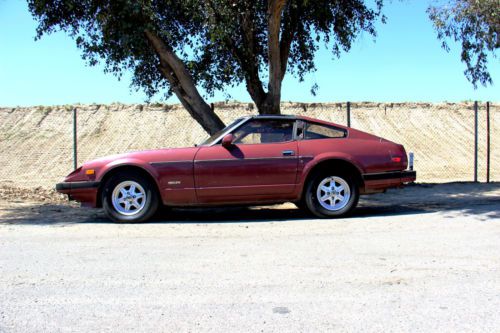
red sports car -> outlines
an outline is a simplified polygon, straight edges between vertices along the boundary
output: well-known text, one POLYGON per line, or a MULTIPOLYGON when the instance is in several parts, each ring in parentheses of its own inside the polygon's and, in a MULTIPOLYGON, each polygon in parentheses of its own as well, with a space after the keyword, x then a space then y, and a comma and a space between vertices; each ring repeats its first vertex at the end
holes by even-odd
POLYGON ((196 147, 142 151, 106 157, 87 162, 67 176, 64 182, 56 185, 56 189, 85 206, 103 207, 111 219, 120 222, 140 222, 148 220, 161 205, 172 206, 197 206, 243 204, 272 204, 290 201, 322 218, 338 217, 351 212, 356 206, 360 194, 381 192, 388 188, 400 186, 416 179, 416 171, 407 170, 407 156, 403 146, 364 132, 332 123, 301 116, 249 116, 238 119, 196 147))

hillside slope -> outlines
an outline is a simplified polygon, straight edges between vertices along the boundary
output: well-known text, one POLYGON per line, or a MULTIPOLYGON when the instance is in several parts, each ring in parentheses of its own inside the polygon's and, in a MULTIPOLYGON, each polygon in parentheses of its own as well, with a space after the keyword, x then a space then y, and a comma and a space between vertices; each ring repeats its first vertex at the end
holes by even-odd
MULTIPOLYGON (((206 135, 201 128, 180 105, 131 105, 113 104, 109 105, 89 105, 7 108, 0 108, 0 184, 24 187, 40 186, 50 188, 72 170, 73 106, 78 108, 78 162, 105 155, 149 148, 189 146, 201 141, 206 135)), ((474 130, 474 114, 471 103, 452 104, 408 103, 351 103, 351 126, 389 139, 404 144, 407 150, 415 153, 415 164, 420 182, 468 181, 473 180, 474 130)), ((346 125, 346 105, 339 103, 306 104, 302 103, 283 103, 283 114, 301 114, 346 125)), ((493 103, 491 110, 492 179, 500 180, 500 106, 493 103)), ((226 123, 243 115, 257 113, 252 103, 217 103, 214 108, 226 123)), ((479 164, 481 181, 485 176, 486 124, 484 106, 481 107, 479 121, 479 164)))

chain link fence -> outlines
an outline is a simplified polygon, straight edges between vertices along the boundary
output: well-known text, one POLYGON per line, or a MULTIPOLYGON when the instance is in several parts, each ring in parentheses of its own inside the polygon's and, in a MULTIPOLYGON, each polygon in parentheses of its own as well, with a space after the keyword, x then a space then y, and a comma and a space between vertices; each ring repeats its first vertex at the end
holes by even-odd
POLYGON ((462 181, 473 180, 474 142, 474 112, 467 108, 456 108, 452 105, 437 106, 431 105, 424 107, 416 105, 407 105, 392 104, 363 110, 353 107, 351 126, 371 133, 375 133, 389 140, 403 144, 408 152, 413 152, 415 157, 415 167, 420 181, 444 182, 449 181, 462 181))
MULTIPOLYGON (((102 105, 19 108, 0 108, 0 184, 23 187, 52 187, 73 169, 73 147, 74 107, 77 111, 77 164, 95 158, 135 150, 189 146, 202 141, 207 136, 199 124, 179 105, 131 105, 113 104, 102 105)), ((350 103, 350 113, 347 103, 282 103, 282 114, 303 115, 345 125, 350 121, 352 127, 377 135, 404 145, 407 151, 415 153, 415 166, 418 182, 474 181, 475 129, 474 103, 448 103, 440 104, 418 103, 350 103)), ((490 104, 490 135, 491 140, 490 180, 500 182, 500 109, 498 105, 490 104)), ((486 181, 487 147, 487 123, 485 103, 480 103, 478 114, 478 181, 486 181)), ((214 109, 224 122, 228 123, 239 117, 258 113, 255 106, 247 103, 216 103, 214 109)))

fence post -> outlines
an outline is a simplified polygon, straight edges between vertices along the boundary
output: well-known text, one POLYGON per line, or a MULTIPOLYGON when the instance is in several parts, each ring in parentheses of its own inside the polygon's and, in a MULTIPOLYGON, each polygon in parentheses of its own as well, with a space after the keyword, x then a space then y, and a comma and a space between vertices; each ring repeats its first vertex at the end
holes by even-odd
POLYGON ((476 100, 474 103, 474 155, 474 182, 478 182, 478 103, 476 100))
POLYGON ((348 100, 347 105, 347 127, 351 127, 351 114, 350 110, 351 104, 348 100))
POLYGON ((73 164, 75 170, 77 167, 77 108, 74 108, 73 111, 73 164))
POLYGON ((486 117, 487 125, 487 157, 486 168, 487 166, 486 175, 486 182, 489 183, 490 181, 490 102, 486 102, 486 107, 487 119, 486 117))

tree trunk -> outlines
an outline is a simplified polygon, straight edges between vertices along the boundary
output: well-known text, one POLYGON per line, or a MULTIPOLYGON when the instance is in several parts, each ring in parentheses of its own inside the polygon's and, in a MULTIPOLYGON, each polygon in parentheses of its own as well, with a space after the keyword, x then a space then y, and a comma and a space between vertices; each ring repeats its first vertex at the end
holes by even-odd
POLYGON ((263 115, 267 114, 272 115, 278 115, 281 113, 280 106, 281 95, 279 91, 278 94, 273 96, 269 91, 266 98, 263 103, 257 106, 259 113, 259 114, 263 115))
POLYGON ((268 4, 268 50, 269 72, 268 92, 265 99, 262 104, 258 106, 260 114, 280 114, 281 88, 284 75, 282 71, 282 65, 280 45, 281 16, 287 0, 270 0, 268 4))
POLYGON ((160 60, 159 69, 164 77, 168 80, 173 91, 190 114, 202 127, 206 131, 210 134, 213 134, 224 127, 224 123, 204 100, 199 93, 189 72, 186 68, 183 62, 163 40, 153 32, 146 30, 145 33, 146 37, 151 44, 155 52, 158 56, 160 60))

